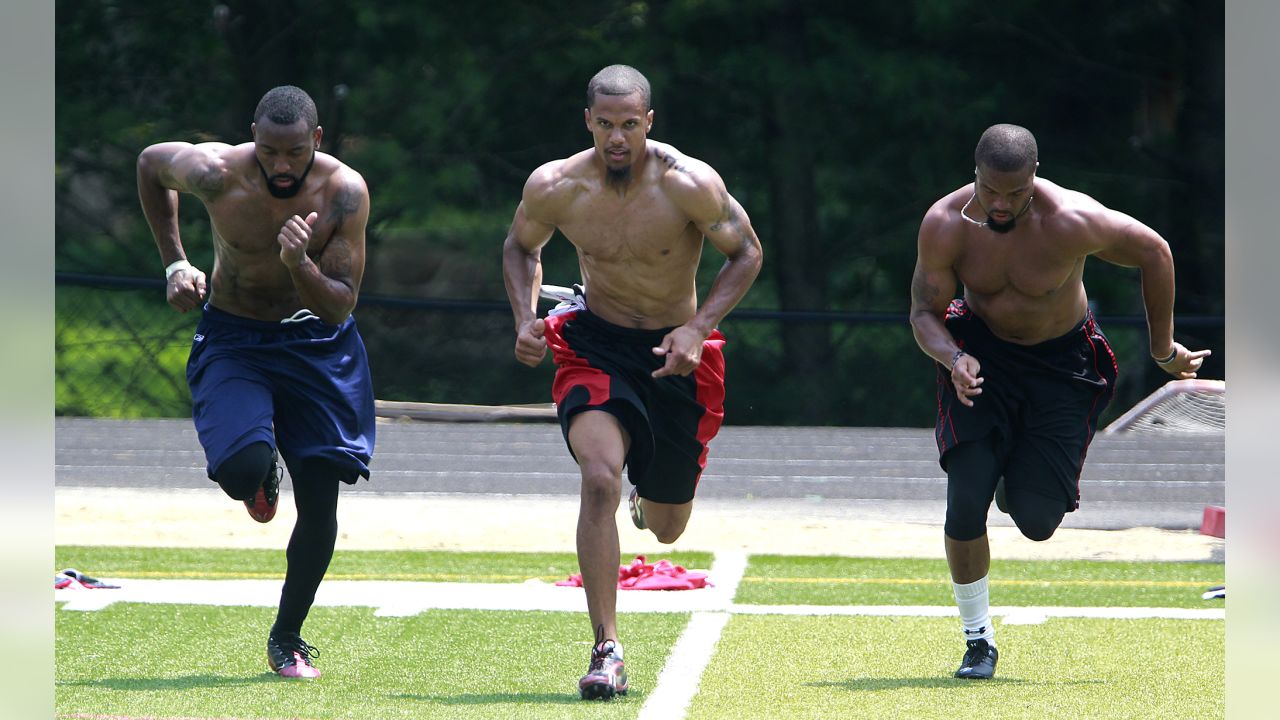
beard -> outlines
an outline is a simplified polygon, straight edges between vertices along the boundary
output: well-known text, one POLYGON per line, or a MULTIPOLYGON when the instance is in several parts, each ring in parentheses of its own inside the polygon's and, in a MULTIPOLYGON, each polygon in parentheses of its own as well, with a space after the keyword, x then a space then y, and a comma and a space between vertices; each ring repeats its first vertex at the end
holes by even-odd
POLYGON ((631 179, 632 173, 632 167, 629 165, 624 167, 618 168, 606 167, 606 180, 609 185, 615 187, 624 187, 628 185, 631 179))
POLYGON ((277 199, 287 199, 296 196, 300 191, 305 180, 314 164, 315 152, 301 175, 296 178, 288 173, 284 173, 272 176, 268 176, 265 169, 255 155, 255 160, 265 181, 268 192, 277 199), (294 181, 288 186, 282 188, 273 183, 277 179, 289 179, 294 181))
POLYGON ((986 221, 986 227, 995 232, 1003 234, 1011 231, 1015 228, 1017 220, 1016 216, 1003 223, 995 221, 989 214, 986 221))

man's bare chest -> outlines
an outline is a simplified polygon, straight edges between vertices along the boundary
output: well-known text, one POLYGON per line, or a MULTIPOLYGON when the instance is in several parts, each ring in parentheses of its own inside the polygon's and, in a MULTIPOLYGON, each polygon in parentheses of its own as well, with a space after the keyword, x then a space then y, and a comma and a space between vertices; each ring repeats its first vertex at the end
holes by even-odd
MULTIPOLYGON (((991 295, 1013 292, 1030 297, 1046 297, 1054 295, 1067 285, 1079 280, 1084 258, 1070 255, 1046 240, 1040 238, 1027 242, 967 242, 965 253, 955 267, 957 277, 969 292, 991 295)), ((1004 241, 1015 238, 999 238, 1004 241)))
POLYGON ((286 222, 295 216, 303 219, 312 211, 320 212, 313 228, 309 251, 314 251, 323 246, 324 239, 329 237, 333 231, 332 223, 326 220, 324 213, 317 202, 291 203, 236 202, 234 198, 230 198, 209 207, 209 215, 219 241, 230 249, 249 254, 279 250, 278 237, 286 222))
POLYGON ((632 203, 610 202, 581 203, 570 209, 569 220, 559 225, 561 231, 582 254, 597 261, 654 260, 685 254, 691 244, 695 244, 700 235, 687 216, 672 204, 648 199, 639 199, 632 203))

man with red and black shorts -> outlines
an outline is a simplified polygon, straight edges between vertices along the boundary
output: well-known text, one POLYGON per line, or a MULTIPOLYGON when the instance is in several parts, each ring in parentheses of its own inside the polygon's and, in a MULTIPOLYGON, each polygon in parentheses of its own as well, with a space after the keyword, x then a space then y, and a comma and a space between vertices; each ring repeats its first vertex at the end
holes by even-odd
POLYGON ((706 447, 722 420, 724 366, 718 324, 745 294, 759 272, 763 252, 745 211, 729 194, 721 177, 708 165, 647 137, 653 122, 649 82, 634 68, 617 64, 600 70, 588 84, 584 121, 595 142, 591 148, 541 166, 529 176, 503 248, 503 269, 517 334, 515 353, 519 362, 536 367, 551 345, 558 368, 553 390, 566 440, 580 468, 582 487, 576 546, 595 641, 588 670, 578 684, 583 699, 608 699, 629 690, 616 624, 617 573, 620 554, 615 514, 620 501, 623 467, 635 488, 631 494, 632 519, 664 543, 674 542, 686 528, 697 483, 706 462, 706 447), (540 252, 557 229, 577 248, 583 292, 564 292, 566 305, 544 320, 535 313, 542 275, 540 252), (695 282, 704 240, 727 258, 703 302, 699 305, 695 282))
POLYGON ((986 515, 993 492, 1002 511, 1010 512, 1021 533, 1034 540, 1045 540, 1054 533, 1064 514, 1079 508, 1079 476, 1099 418, 1114 394, 1117 366, 1110 346, 1090 311, 1082 322, 1064 335, 1028 346, 1001 340, 960 298, 949 306, 944 324, 964 353, 981 358, 985 389, 983 402, 968 406, 961 403, 952 388, 950 373, 938 364, 938 417, 934 430, 944 471, 951 459, 968 464, 974 454, 994 460, 1001 473, 975 473, 975 482, 949 485, 947 536, 965 540, 985 533, 984 527, 960 527, 986 515))
POLYGON ((990 679, 999 657, 989 611, 988 574, 991 559, 985 524, 993 497, 1026 537, 1041 542, 1053 535, 1065 515, 1079 507, 1079 475, 1100 414, 1114 393, 1117 368, 1113 354, 1091 313, 1082 278, 1087 257, 1140 270, 1152 359, 1174 378, 1194 378, 1209 350, 1192 351, 1173 340, 1174 266, 1168 244, 1151 228, 1084 195, 1038 177, 1037 141, 1026 128, 1002 123, 986 129, 975 148, 975 179, 934 203, 925 216, 918 235, 918 256, 911 287, 911 325, 919 347, 938 364, 938 413, 936 431, 941 464, 949 479, 944 546, 967 649, 955 678, 990 679), (962 284, 963 300, 954 299, 962 284))
POLYGON ((625 463, 629 480, 633 485, 631 500, 633 521, 644 530, 641 498, 656 503, 682 505, 692 500, 707 458, 708 444, 718 431, 723 419, 724 381, 723 335, 716 329, 704 342, 700 364, 690 375, 656 379, 651 375, 664 366, 665 358, 652 352, 674 328, 647 329, 616 326, 587 310, 585 299, 554 311, 545 321, 545 336, 558 368, 551 393, 567 443, 573 417, 588 409, 602 410, 613 415, 632 440, 625 463))

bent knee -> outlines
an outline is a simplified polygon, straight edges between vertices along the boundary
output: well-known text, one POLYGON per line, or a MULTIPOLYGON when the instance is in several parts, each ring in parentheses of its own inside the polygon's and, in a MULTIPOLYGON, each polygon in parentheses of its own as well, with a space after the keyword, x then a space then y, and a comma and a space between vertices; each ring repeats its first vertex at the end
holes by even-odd
POLYGON ((1047 540, 1053 536, 1057 528, 1056 524, 1051 526, 1045 525, 1027 525, 1019 524, 1018 526, 1021 533, 1027 538, 1033 541, 1041 542, 1047 540))
POLYGON ((1013 516, 1014 521, 1021 533, 1028 539, 1039 542, 1044 541, 1053 536, 1063 519, 1062 514, 1051 517, 1045 517, 1029 518, 1013 516))
POLYGON ((1063 520, 1067 509, 1059 499, 1028 492, 1009 494, 1007 498, 1011 517, 1021 533, 1027 538, 1037 542, 1046 540, 1053 536, 1063 520))
POLYGON ((669 545, 675 543, 682 535, 686 527, 683 523, 677 526, 673 525, 665 527, 659 527, 651 526, 650 528, 658 542, 669 545))
POLYGON ((611 501, 616 504, 621 497, 621 467, 615 467, 608 463, 600 462, 591 462, 580 465, 583 498, 604 501, 611 501))
POLYGON ((683 530, 670 532, 664 532, 660 533, 655 530, 654 534, 659 543, 670 545, 674 543, 683 535, 683 530))
POLYGON ((271 446, 264 442, 255 442, 243 448, 224 460, 210 477, 218 483, 227 495, 236 500, 247 500, 253 498, 265 480, 275 467, 275 456, 271 446))

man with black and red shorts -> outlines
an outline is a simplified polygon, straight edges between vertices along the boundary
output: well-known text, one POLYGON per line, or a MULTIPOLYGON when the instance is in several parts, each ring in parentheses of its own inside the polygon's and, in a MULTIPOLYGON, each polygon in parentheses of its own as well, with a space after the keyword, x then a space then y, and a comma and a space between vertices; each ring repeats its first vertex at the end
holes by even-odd
POLYGON ((989 611, 987 516, 993 497, 1027 538, 1041 542, 1053 535, 1065 515, 1079 507, 1079 476, 1100 415, 1114 393, 1117 368, 1113 353, 1091 313, 1082 278, 1087 257, 1139 269, 1148 322, 1150 354, 1158 366, 1176 378, 1194 378, 1209 350, 1191 351, 1173 340, 1174 268, 1168 245, 1153 229, 1086 196, 1039 177, 1036 139, 1025 128, 1001 123, 985 130, 975 150, 975 180, 937 201, 924 217, 918 239, 918 257, 911 288, 911 324, 920 348, 937 362, 938 408, 936 432, 941 464, 948 477, 945 548, 966 645, 957 678, 984 679, 993 677, 998 657, 989 611), (958 284, 963 285, 963 299, 954 299, 958 284))
POLYGON ((687 526, 695 490, 706 461, 708 443, 721 425, 724 390, 723 338, 716 326, 745 294, 759 272, 763 252, 745 211, 728 193, 720 176, 708 165, 647 137, 653 121, 648 80, 631 66, 613 65, 600 71, 588 82, 585 121, 595 146, 534 170, 526 184, 503 249, 504 276, 515 319, 517 360, 533 367, 542 361, 550 345, 558 367, 553 392, 566 441, 580 468, 582 485, 576 544, 590 618, 596 636, 588 672, 578 683, 582 699, 608 699, 629 689, 616 624, 617 573, 620 553, 615 515, 620 499, 623 467, 633 485, 631 508, 633 521, 665 543, 675 542, 687 526), (566 301, 546 319, 537 317, 536 304, 541 288, 541 250, 557 229, 577 248, 582 287, 555 295, 566 301), (695 281, 704 239, 728 258, 703 302, 698 303, 695 281))

